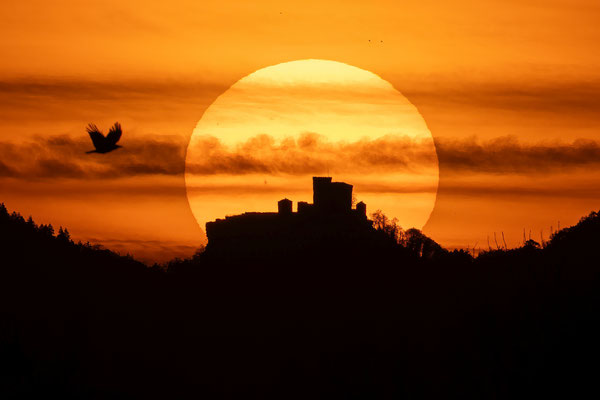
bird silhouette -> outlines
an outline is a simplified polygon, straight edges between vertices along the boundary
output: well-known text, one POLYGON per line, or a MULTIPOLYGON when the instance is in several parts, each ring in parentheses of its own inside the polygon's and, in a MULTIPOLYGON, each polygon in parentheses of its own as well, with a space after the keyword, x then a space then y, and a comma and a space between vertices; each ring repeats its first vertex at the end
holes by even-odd
POLYGON ((90 123, 86 129, 90 137, 95 148, 95 150, 89 151, 85 153, 107 153, 121 147, 123 147, 116 144, 119 140, 122 134, 121 126, 119 122, 115 122, 115 123, 110 129, 106 137, 102 133, 95 124, 90 123))

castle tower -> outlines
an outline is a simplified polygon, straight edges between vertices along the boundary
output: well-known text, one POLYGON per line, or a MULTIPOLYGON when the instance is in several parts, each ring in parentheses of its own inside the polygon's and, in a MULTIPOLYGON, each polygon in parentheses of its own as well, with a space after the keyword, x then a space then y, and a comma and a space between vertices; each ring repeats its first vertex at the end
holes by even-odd
POLYGON ((278 213, 281 215, 287 215, 292 214, 292 201, 286 198, 282 199, 283 200, 278 201, 278 213))
POLYGON ((329 189, 332 181, 332 177, 313 177, 313 204, 318 208, 322 206, 326 203, 329 196, 329 189))
POLYGON ((349 212, 352 207, 352 192, 353 186, 343 182, 332 182, 332 177, 313 177, 313 200, 315 208, 320 212, 331 213, 338 213, 349 212))
POLYGON ((356 204, 356 213, 361 217, 365 217, 366 219, 366 204, 362 201, 356 204))

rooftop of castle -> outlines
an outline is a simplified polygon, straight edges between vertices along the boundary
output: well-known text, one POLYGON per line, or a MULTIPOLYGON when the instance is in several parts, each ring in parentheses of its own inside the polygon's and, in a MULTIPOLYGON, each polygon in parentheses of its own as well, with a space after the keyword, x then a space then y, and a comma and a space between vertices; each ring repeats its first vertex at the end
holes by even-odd
POLYGON ((230 216, 206 223, 206 232, 209 243, 209 247, 232 240, 243 240, 250 241, 260 238, 269 237, 278 239, 282 236, 290 237, 306 235, 317 236, 326 232, 357 232, 372 226, 372 222, 367 219, 365 203, 360 202, 353 208, 352 190, 353 186, 344 182, 333 182, 331 177, 313 177, 313 202, 299 201, 294 213, 292 200, 285 198, 278 201, 278 212, 247 212, 237 215, 230 216))
POLYGON ((231 216, 227 216, 223 219, 216 219, 219 221, 246 218, 251 218, 274 217, 280 215, 314 213, 323 215, 326 214, 345 214, 354 213, 366 217, 366 204, 362 202, 356 203, 356 208, 352 209, 352 194, 353 186, 344 182, 333 182, 331 177, 313 177, 313 203, 309 203, 305 201, 299 201, 297 204, 297 210, 295 214, 293 211, 293 201, 289 199, 285 198, 278 201, 278 212, 246 212, 242 214, 231 216))

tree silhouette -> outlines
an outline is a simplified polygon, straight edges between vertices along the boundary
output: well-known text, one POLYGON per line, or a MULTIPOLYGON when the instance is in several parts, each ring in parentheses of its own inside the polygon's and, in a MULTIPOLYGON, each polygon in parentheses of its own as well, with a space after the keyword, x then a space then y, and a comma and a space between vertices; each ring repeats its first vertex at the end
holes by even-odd
POLYGON ((57 239, 63 242, 71 242, 70 234, 67 229, 68 228, 62 228, 62 225, 59 229, 57 236, 57 239))
MULTIPOLYGON (((374 227, 359 245, 332 237, 286 247, 286 252, 244 254, 236 258, 200 250, 191 258, 149 267, 96 245, 73 243, 67 229, 61 226, 55 236, 51 225, 39 225, 0 204, 0 398, 60 397, 69 398, 189 398, 444 398, 459 393, 466 398, 558 397, 596 397, 600 326, 599 308, 600 258, 596 248, 600 238, 600 216, 593 212, 576 225, 553 233, 545 248, 533 240, 518 248, 487 251, 475 258, 463 250, 447 251, 417 229, 403 230, 379 210, 374 217, 374 227)), ((282 242, 275 237, 268 245, 277 247, 282 242)))
POLYGON ((403 230, 399 223, 398 219, 396 218, 390 220, 380 209, 371 214, 371 218, 373 221, 373 227, 377 230, 384 233, 396 243, 400 244, 404 242, 405 239, 403 230))

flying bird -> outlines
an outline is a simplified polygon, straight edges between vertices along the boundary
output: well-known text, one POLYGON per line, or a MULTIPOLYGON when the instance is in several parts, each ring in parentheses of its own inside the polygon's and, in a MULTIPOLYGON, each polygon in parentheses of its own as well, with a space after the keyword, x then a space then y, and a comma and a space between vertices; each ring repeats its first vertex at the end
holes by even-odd
POLYGON ((110 129, 106 137, 102 133, 95 124, 90 123, 86 129, 90 137, 95 148, 95 150, 89 151, 85 153, 107 153, 118 148, 123 147, 116 144, 119 140, 122 134, 122 131, 120 123, 116 122, 110 129))

